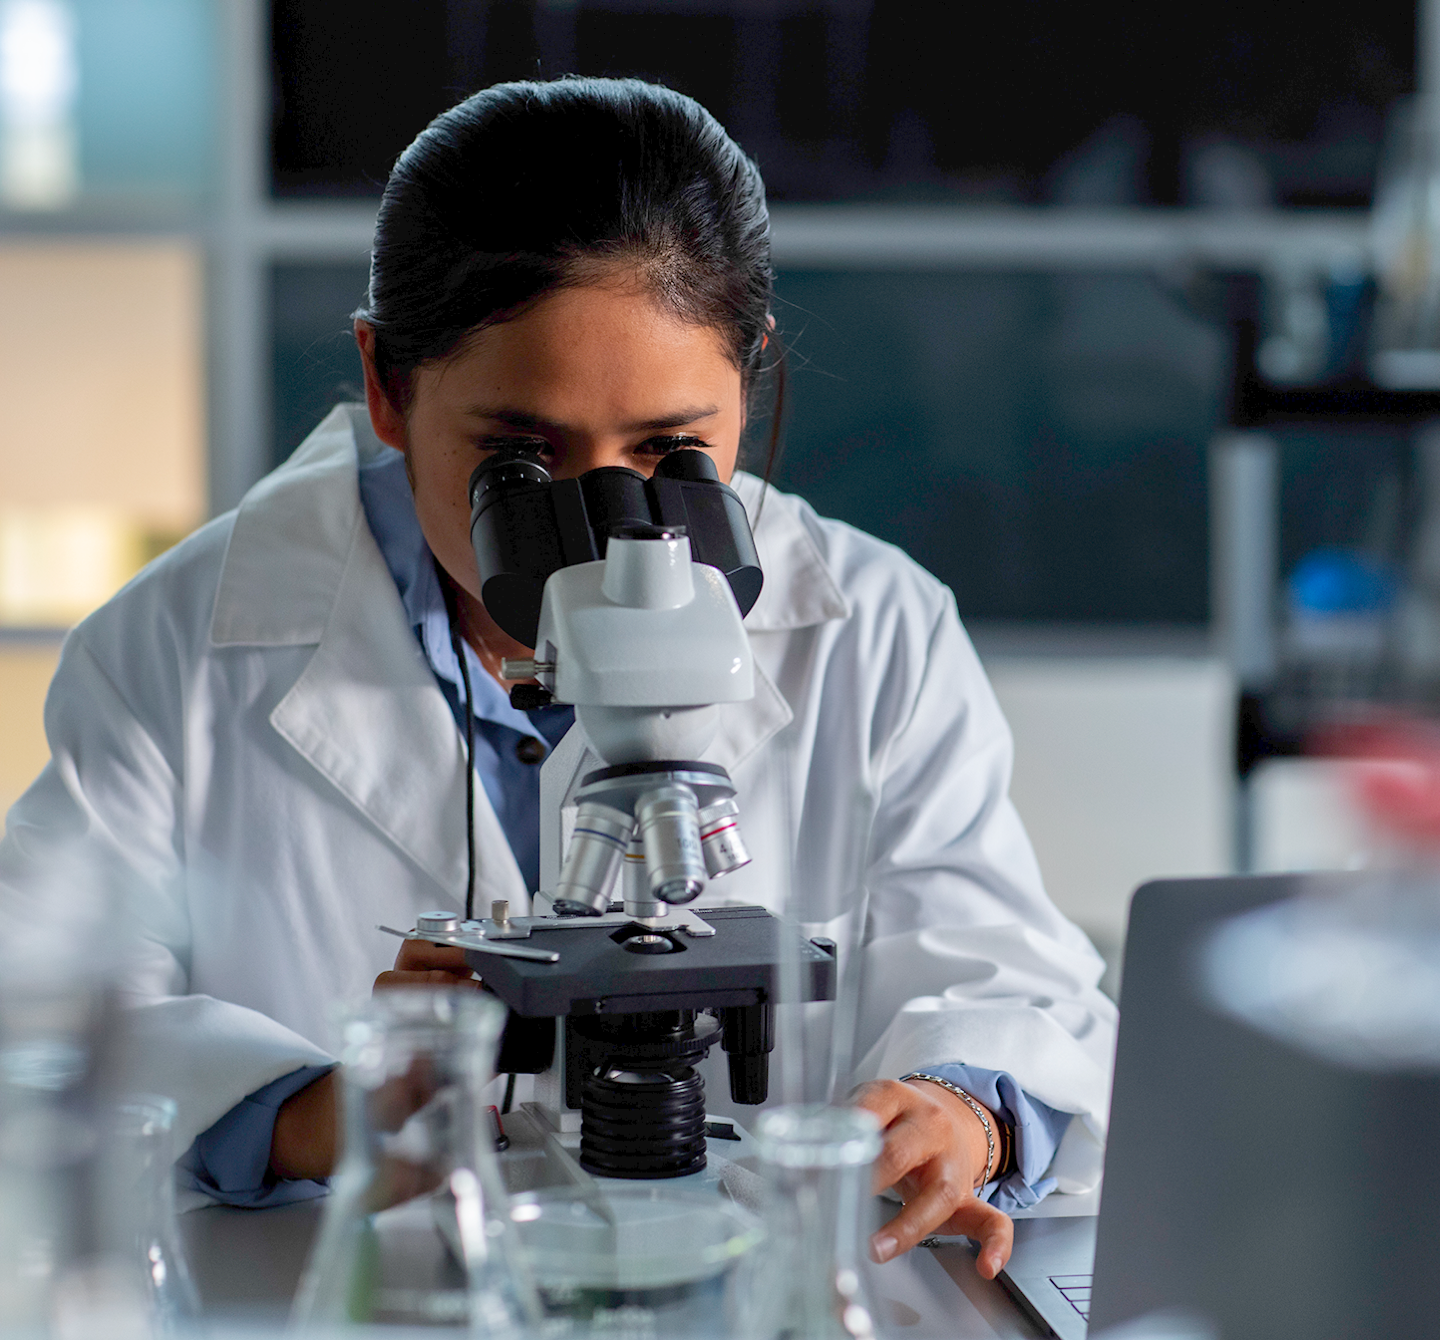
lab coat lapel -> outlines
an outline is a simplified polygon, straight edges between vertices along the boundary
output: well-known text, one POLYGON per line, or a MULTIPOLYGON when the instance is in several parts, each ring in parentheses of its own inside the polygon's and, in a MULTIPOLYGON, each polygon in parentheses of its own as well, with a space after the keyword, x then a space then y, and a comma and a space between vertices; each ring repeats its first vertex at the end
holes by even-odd
POLYGON ((720 722, 716 737, 705 753, 706 759, 722 766, 732 775, 793 719, 792 709, 757 660, 754 669, 755 693, 749 701, 723 704, 720 709, 720 722))
MULTIPOLYGON (((456 724, 407 621, 397 590, 367 524, 355 490, 350 497, 351 517, 344 561, 319 643, 304 672, 270 715, 275 730, 444 891, 456 906, 463 906, 466 878, 463 745, 456 724)), ((526 893, 521 873, 482 786, 476 785, 474 816, 477 860, 476 901, 482 907, 495 897, 522 902, 526 893)), ((321 489, 320 506, 346 496, 332 484, 321 489)), ((271 587, 282 587, 294 574, 269 572, 271 587)), ((318 533, 338 538, 341 533, 332 516, 318 533)))

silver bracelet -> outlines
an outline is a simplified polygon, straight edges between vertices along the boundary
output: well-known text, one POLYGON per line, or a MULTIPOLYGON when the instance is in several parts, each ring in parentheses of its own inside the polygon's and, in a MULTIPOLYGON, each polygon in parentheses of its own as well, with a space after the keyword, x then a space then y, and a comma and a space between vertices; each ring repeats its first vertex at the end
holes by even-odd
POLYGON ((990 1181, 996 1152, 996 1139, 993 1125, 985 1110, 973 1096, 958 1086, 938 1076, 924 1072, 912 1072, 901 1077, 900 1082, 923 1080, 936 1084, 958 1097, 970 1108, 981 1122, 987 1137, 987 1160, 981 1182, 973 1189, 978 1191, 990 1181))

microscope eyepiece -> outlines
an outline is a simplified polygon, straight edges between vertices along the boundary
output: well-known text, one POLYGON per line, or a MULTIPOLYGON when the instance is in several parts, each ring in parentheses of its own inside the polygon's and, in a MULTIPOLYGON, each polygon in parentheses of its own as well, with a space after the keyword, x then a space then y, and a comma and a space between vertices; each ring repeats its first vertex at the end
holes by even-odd
POLYGON ((468 493, 472 509, 493 489, 518 485, 549 485, 552 477, 542 464, 531 454, 516 450, 503 450, 495 453, 480 463, 469 478, 468 493))
POLYGON ((555 480, 534 454, 510 449, 495 452, 476 467, 469 480, 470 530, 485 607, 503 630, 529 648, 535 645, 545 582, 558 569, 605 558, 610 538, 667 539, 689 536, 692 560, 719 569, 729 584, 743 617, 759 597, 763 576, 745 508, 738 495, 718 478, 713 461, 705 452, 682 448, 663 457, 651 478, 623 466, 602 466, 575 478, 555 480))

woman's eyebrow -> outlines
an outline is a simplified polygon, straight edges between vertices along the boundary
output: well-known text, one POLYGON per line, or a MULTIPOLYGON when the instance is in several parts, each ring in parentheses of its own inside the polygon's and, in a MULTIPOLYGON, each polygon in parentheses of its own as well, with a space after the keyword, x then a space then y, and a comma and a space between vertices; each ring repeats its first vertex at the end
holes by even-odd
MULTIPOLYGON (((567 426, 519 409, 491 406, 475 405, 464 410, 467 416, 502 423, 509 427, 522 431, 564 433, 567 426)), ((715 416, 719 411, 717 406, 685 406, 669 414, 623 426, 621 431, 628 434, 639 432, 655 432, 675 429, 715 416)))

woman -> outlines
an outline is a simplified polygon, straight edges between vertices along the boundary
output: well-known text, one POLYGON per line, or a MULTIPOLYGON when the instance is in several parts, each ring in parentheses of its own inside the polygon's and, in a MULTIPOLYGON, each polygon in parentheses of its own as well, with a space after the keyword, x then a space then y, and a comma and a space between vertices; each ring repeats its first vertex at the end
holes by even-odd
POLYGON ((439 117, 398 160, 379 212, 368 301, 355 320, 368 405, 340 408, 239 506, 166 555, 70 636, 46 707, 53 761, 9 816, 0 872, 11 890, 34 890, 59 847, 79 841, 132 871, 146 886, 142 957, 130 983, 146 1061, 136 1082, 177 1097, 193 1187, 216 1198, 260 1204, 309 1193, 334 1161, 333 1006, 376 984, 470 981, 455 952, 407 944, 390 972, 376 924, 409 925, 421 909, 463 905, 467 881, 465 721, 475 719, 474 896, 525 906, 538 863, 537 766, 569 724, 561 709, 527 715, 509 707, 500 660, 524 654, 487 616, 469 543, 466 479, 489 450, 523 446, 560 478, 614 463, 648 473, 667 450, 703 449, 748 505, 766 580, 747 622, 758 673, 754 700, 725 708, 712 757, 735 778, 754 863, 717 892, 780 909, 846 943, 859 926, 863 957, 856 1096, 886 1127, 876 1187, 897 1187, 906 1205, 871 1243, 883 1261, 940 1227, 981 1240, 980 1270, 993 1277, 1010 1250, 1008 1208, 1097 1181, 1115 1011, 1098 991, 1099 957, 1045 897, 1027 840, 1007 797, 1010 737, 944 588, 897 552, 736 471, 750 404, 776 355, 766 206, 758 171, 696 103, 638 81, 572 81, 492 87, 439 117))

